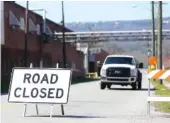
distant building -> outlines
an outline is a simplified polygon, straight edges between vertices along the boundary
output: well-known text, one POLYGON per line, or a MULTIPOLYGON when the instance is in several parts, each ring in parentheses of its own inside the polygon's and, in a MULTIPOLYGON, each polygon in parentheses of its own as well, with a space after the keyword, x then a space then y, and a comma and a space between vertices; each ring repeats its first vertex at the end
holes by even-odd
POLYGON ((87 48, 87 44, 83 44, 85 45, 78 43, 77 44, 77 50, 78 50, 84 53, 84 67, 87 69, 85 70, 91 73, 94 72, 98 72, 100 71, 99 68, 98 62, 101 61, 99 62, 103 63, 105 59, 109 54, 109 53, 96 45, 96 48, 95 46, 90 48, 89 49, 89 55, 87 55, 88 50, 87 48), (88 66, 87 63, 87 58, 89 62, 88 61, 88 66))
POLYGON ((170 69, 170 56, 163 56, 163 69, 170 69))

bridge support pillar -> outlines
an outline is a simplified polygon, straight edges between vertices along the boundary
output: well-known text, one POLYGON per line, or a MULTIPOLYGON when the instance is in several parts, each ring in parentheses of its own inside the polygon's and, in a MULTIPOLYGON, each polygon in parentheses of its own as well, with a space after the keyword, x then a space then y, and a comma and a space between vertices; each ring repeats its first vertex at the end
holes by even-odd
POLYGON ((84 67, 87 74, 89 71, 88 67, 89 69, 89 47, 87 46, 85 51, 84 54, 84 67))

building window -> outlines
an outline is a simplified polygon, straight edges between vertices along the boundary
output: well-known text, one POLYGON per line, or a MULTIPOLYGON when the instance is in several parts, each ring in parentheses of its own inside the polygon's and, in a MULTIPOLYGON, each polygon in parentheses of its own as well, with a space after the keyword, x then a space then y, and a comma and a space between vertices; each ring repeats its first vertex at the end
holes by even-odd
POLYGON ((50 35, 53 34, 51 30, 47 25, 46 27, 46 33, 50 35))
POLYGON ((37 32, 37 27, 34 23, 32 19, 29 18, 29 32, 34 32, 32 33, 37 32))
POLYGON ((12 11, 9 11, 9 25, 15 28, 17 25, 19 27, 20 26, 20 22, 19 21, 12 11))
POLYGON ((40 35, 40 24, 37 24, 37 35, 40 35))
POLYGON ((25 22, 23 17, 20 17, 20 28, 21 30, 25 30, 25 22))

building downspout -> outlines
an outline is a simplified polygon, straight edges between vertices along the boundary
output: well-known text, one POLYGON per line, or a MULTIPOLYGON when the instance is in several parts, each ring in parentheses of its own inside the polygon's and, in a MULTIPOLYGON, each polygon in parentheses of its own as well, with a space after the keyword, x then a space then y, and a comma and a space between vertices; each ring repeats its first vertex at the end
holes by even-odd
MULTIPOLYGON (((41 56, 40 61, 40 68, 44 67, 43 66, 43 49, 42 51, 43 47, 43 43, 41 38, 40 45, 40 54, 41 52, 40 56, 41 54, 40 58, 41 56)), ((46 34, 46 10, 43 10, 43 34, 46 34)))

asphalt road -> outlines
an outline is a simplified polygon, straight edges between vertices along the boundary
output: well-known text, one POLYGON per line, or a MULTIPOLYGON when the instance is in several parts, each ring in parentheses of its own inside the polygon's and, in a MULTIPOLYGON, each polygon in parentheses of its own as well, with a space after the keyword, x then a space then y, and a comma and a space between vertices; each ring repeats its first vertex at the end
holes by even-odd
POLYGON ((130 87, 112 86, 112 89, 100 90, 99 83, 98 81, 94 82, 74 85, 71 86, 70 94, 69 99, 69 103, 64 106, 65 112, 65 116, 61 115, 60 105, 56 105, 54 108, 53 115, 55 115, 51 118, 49 117, 50 109, 50 105, 39 105, 39 115, 37 118, 36 114, 35 105, 32 104, 28 105, 27 113, 27 117, 22 117, 24 106, 23 104, 12 104, 7 103, 7 95, 1 96, 1 117, 2 123, 57 123, 55 122, 62 123, 86 123, 84 122, 93 123, 105 122, 118 123, 170 123, 170 115, 155 112, 153 106, 151 112, 151 117, 149 118, 146 114, 147 109, 147 105, 146 101, 147 93, 148 82, 145 71, 141 71, 143 72, 143 81, 142 90, 132 91, 130 87))

